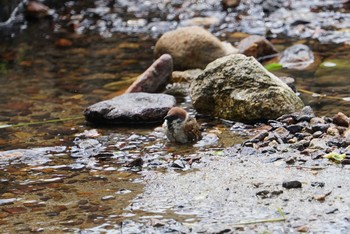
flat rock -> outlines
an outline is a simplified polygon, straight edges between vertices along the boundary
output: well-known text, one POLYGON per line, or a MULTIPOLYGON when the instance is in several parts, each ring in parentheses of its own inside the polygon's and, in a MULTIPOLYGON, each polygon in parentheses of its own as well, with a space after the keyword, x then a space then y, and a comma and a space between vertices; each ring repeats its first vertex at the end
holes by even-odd
POLYGON ((295 112, 301 110, 303 106, 303 102, 285 83, 268 71, 254 58, 239 54, 232 54, 216 60, 208 65, 201 75, 200 75, 193 80, 190 87, 193 106, 199 113, 208 114, 218 117, 235 121, 248 122, 253 122, 257 120, 263 120, 276 119, 282 115, 295 112))
POLYGON ((181 70, 201 68, 202 70, 209 63, 216 59, 238 51, 231 44, 222 42, 216 37, 208 31, 203 28, 196 26, 192 26, 190 27, 184 27, 165 33, 157 42, 155 46, 154 53, 155 57, 159 57, 163 54, 169 54, 172 56, 174 63, 174 69, 181 70))
POLYGON ((173 62, 172 57, 168 54, 164 54, 156 60, 145 72, 140 75, 126 91, 125 93, 139 92, 154 93, 160 92, 164 91, 165 87, 169 82, 173 69, 173 62))
POLYGON ((139 92, 137 93, 129 93, 104 101, 97 103, 86 108, 84 112, 85 118, 89 122, 100 124, 127 124, 150 123, 155 123, 162 122, 163 118, 171 107, 175 106, 176 102, 175 98, 173 96, 164 94, 152 94, 139 92))

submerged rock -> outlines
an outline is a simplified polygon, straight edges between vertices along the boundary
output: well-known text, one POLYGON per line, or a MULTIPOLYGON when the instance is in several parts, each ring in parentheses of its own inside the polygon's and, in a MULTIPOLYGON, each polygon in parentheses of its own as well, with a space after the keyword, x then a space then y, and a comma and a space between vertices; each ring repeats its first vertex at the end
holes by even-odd
POLYGON ((125 93, 140 92, 153 93, 158 92, 162 92, 165 88, 165 87, 169 82, 173 69, 173 62, 172 57, 168 54, 164 54, 154 62, 145 72, 141 74, 125 92, 125 93))
POLYGON ((208 65, 201 75, 194 79, 191 85, 191 93, 193 105, 198 112, 236 121, 249 122, 259 120, 275 119, 284 114, 291 113, 300 110, 303 106, 301 99, 284 83, 278 78, 269 72, 257 61, 253 57, 249 57, 239 54, 234 54, 216 60, 208 65))
POLYGON ((247 56, 252 56, 256 58, 258 58, 270 55, 276 54, 279 52, 278 51, 273 44, 264 37, 262 36, 255 35, 251 35, 241 41, 238 45, 239 52, 247 56))
POLYGON ((171 107, 172 107, 177 103, 174 97, 166 94, 152 94, 140 92, 136 93, 129 93, 104 101, 95 104, 88 107, 84 112, 86 120, 93 123, 104 124, 127 124, 150 123, 155 123, 163 121, 163 118, 171 107))
POLYGON ((27 4, 25 11, 25 14, 27 18, 34 19, 38 19, 43 18, 49 16, 49 11, 50 9, 45 5, 39 2, 33 1, 29 1, 27 4))
POLYGON ((204 68, 209 63, 216 59, 237 51, 232 45, 222 42, 208 31, 198 26, 191 27, 184 27, 165 33, 156 43, 154 51, 155 57, 158 57, 163 54, 170 54, 174 61, 174 68, 176 69, 183 70, 197 68, 204 68))
POLYGON ((237 7, 240 3, 240 0, 221 0, 221 3, 224 9, 233 8, 237 7))
POLYGON ((305 69, 311 65, 314 61, 314 55, 310 48, 308 46, 301 44, 297 44, 290 47, 283 51, 279 60, 279 62, 283 67, 293 69, 301 70, 305 69))

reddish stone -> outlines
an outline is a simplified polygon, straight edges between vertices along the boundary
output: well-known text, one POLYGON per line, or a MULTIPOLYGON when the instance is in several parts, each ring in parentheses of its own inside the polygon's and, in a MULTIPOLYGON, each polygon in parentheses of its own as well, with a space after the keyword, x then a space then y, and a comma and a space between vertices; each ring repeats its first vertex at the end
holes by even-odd
POLYGON ((2 210, 8 213, 13 214, 19 214, 26 213, 27 211, 27 209, 23 207, 5 207, 7 208, 2 208, 2 210))
POLYGON ((247 56, 252 56, 256 58, 258 58, 270 55, 277 54, 278 50, 275 48, 273 44, 264 37, 256 35, 251 35, 253 36, 249 36, 238 43, 239 52, 247 56))
POLYGON ((124 93, 141 92, 151 93, 162 92, 165 88, 165 87, 169 82, 173 69, 173 62, 172 57, 168 54, 164 54, 159 58, 142 74, 133 83, 124 93))

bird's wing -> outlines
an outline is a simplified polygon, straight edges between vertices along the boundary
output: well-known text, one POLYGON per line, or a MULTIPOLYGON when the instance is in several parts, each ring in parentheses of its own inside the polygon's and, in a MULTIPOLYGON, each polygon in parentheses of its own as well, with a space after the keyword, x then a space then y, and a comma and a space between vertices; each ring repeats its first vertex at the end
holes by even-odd
POLYGON ((184 128, 185 134, 186 132, 188 136, 192 141, 196 141, 201 139, 201 134, 198 123, 197 123, 196 119, 192 118, 190 118, 185 125, 184 128))

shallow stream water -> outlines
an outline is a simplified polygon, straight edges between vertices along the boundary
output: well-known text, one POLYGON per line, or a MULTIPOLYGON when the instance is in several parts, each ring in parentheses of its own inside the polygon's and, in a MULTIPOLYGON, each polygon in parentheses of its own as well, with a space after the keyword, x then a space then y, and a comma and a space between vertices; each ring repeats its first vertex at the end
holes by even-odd
MULTIPOLYGON (((182 220, 181 214, 171 213, 164 215, 156 210, 152 212, 130 208, 133 200, 144 192, 145 181, 143 179, 149 172, 173 170, 168 168, 190 169, 181 164, 184 159, 194 161, 204 155, 219 155, 223 148, 240 142, 252 135, 230 131, 231 124, 220 120, 210 119, 199 119, 206 134, 215 134, 220 139, 210 144, 198 145, 194 147, 179 147, 166 143, 165 137, 154 130, 157 126, 118 126, 98 127, 87 124, 82 117, 83 110, 89 105, 117 95, 131 84, 134 78, 145 70, 153 62, 153 47, 157 39, 157 35, 145 32, 133 33, 117 32, 106 34, 93 31, 82 34, 57 30, 52 31, 51 21, 29 22, 20 34, 12 38, 4 37, 0 42, 0 125, 14 125, 20 123, 43 122, 38 124, 0 128, 0 226, 9 233, 20 232, 58 231, 77 232, 84 230, 93 232, 115 230, 116 226, 121 227, 126 220, 140 220, 144 222, 162 217, 182 220), (56 43, 61 38, 67 39, 73 44, 64 48, 56 43), (44 122, 58 119, 65 120, 49 123, 44 122), (143 164, 138 163, 141 157, 143 164)), ((304 104, 311 105, 317 115, 331 116, 340 111, 349 115, 350 68, 348 62, 350 58, 349 45, 341 44, 337 45, 323 44, 315 40, 301 39, 275 39, 271 41, 281 50, 295 43, 304 43, 310 46, 317 55, 320 62, 316 67, 306 71, 300 71, 284 69, 274 72, 277 75, 295 77, 297 89, 311 91, 314 95, 300 91, 304 104)), ((221 39, 234 43, 240 40, 244 34, 232 32, 218 33, 221 39)), ((191 108, 188 99, 179 98, 179 104, 191 108)), ((195 216, 186 217, 187 222, 196 221, 195 216)), ((133 230, 131 225, 129 231, 133 230)))

